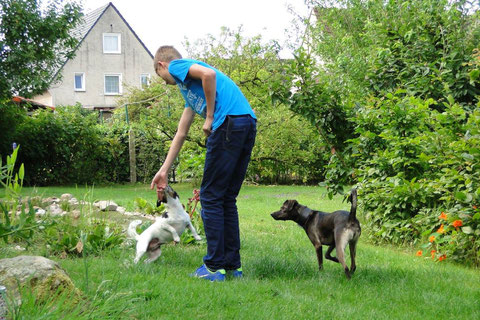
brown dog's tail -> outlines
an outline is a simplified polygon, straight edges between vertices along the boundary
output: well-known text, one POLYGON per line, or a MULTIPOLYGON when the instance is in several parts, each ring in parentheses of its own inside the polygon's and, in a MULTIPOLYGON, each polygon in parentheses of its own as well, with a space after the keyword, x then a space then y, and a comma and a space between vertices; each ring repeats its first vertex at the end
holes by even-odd
POLYGON ((352 189, 349 199, 351 203, 351 207, 348 221, 352 221, 356 220, 357 199, 357 191, 355 187, 354 189, 352 189))

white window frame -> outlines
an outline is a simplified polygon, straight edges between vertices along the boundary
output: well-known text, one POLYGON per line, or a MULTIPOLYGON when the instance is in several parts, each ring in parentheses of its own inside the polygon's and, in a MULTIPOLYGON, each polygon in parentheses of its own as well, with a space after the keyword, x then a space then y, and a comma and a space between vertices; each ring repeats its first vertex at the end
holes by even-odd
POLYGON ((85 72, 75 72, 74 75, 74 91, 76 91, 81 92, 86 91, 86 86, 85 81, 86 83, 85 76, 85 72), (81 75, 81 88, 77 88, 76 85, 76 77, 79 75, 81 75))
POLYGON ((147 81, 146 86, 144 87, 146 87, 150 86, 150 82, 151 76, 149 73, 144 73, 140 75, 140 86, 143 90, 144 86, 144 83, 142 81, 143 77, 146 77, 147 81))
POLYGON ((103 38, 102 36, 103 42, 103 53, 110 54, 121 54, 121 34, 119 33, 103 33, 103 38), (118 50, 107 50, 105 46, 105 38, 106 36, 113 37, 111 36, 116 36, 118 40, 118 50))
POLYGON ((122 95, 123 88, 122 87, 122 74, 120 73, 107 73, 105 74, 104 75, 104 94, 107 95, 122 95), (119 80, 119 88, 118 92, 107 92, 106 83, 106 77, 108 76, 112 76, 110 77, 117 76, 118 76, 119 80))

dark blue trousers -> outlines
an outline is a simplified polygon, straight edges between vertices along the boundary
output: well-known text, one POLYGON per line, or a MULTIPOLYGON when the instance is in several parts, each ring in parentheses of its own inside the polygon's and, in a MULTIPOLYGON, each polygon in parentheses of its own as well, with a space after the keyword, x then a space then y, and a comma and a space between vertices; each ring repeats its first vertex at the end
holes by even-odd
POLYGON ((203 178, 201 186, 200 197, 202 208, 201 215, 203 220, 205 233, 207 241, 207 254, 203 259, 206 266, 211 270, 225 269, 232 270, 241 267, 239 223, 236 199, 244 179, 256 137, 256 120, 249 116, 228 116, 223 124, 208 137, 207 144, 207 150, 203 178))

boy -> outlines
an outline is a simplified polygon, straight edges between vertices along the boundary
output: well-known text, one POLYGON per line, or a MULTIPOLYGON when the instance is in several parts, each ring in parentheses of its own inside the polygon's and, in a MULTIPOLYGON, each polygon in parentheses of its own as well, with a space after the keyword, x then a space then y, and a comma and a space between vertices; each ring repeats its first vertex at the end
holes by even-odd
POLYGON ((233 81, 218 70, 203 62, 183 58, 173 46, 163 46, 158 49, 154 59, 155 72, 168 84, 178 86, 186 102, 183 113, 179 121, 178 128, 164 163, 153 179, 151 185, 152 190, 156 185, 157 194, 163 192, 168 180, 168 173, 184 142, 196 112, 205 119, 202 129, 207 138, 207 150, 200 194, 202 209, 201 213, 207 242, 207 254, 203 257, 204 264, 195 271, 192 276, 212 281, 224 281, 226 271, 232 271, 234 277, 242 277, 238 214, 236 204, 236 198, 243 182, 256 136, 256 117, 247 100, 233 81))

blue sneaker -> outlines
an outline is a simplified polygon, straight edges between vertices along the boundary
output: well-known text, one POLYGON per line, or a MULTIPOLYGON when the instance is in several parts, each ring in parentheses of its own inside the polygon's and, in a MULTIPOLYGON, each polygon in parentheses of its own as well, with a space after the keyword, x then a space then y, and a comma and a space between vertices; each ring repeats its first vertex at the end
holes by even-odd
POLYGON ((220 269, 214 272, 210 271, 206 266, 204 263, 203 265, 196 270, 191 276, 194 277, 203 279, 208 280, 213 282, 217 282, 225 281, 225 275, 226 273, 224 269, 220 269))
POLYGON ((233 270, 232 271, 232 276, 235 278, 242 278, 243 276, 243 272, 241 266, 240 268, 233 270))

